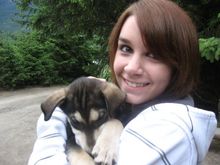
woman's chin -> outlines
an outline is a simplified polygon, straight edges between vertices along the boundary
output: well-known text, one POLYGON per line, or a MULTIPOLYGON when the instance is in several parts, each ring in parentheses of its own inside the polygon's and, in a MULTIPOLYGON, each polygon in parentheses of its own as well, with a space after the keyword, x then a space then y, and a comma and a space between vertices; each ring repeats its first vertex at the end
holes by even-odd
POLYGON ((127 93, 126 103, 127 102, 131 104, 140 104, 148 101, 150 99, 146 98, 143 98, 143 97, 139 95, 138 97, 138 95, 134 95, 127 93))

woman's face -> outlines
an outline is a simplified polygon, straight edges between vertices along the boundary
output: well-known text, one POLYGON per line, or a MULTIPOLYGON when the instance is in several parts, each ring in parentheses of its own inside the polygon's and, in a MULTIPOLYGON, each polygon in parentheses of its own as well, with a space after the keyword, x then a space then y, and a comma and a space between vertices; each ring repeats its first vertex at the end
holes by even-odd
POLYGON ((170 81, 171 77, 171 69, 170 67, 154 58, 154 56, 143 43, 140 31, 136 21, 136 16, 129 16, 122 27, 119 37, 118 42, 118 47, 117 49, 113 67, 115 74, 117 82, 122 91, 124 91, 127 95, 127 102, 134 104, 139 104, 153 99, 162 94, 168 85, 170 81))

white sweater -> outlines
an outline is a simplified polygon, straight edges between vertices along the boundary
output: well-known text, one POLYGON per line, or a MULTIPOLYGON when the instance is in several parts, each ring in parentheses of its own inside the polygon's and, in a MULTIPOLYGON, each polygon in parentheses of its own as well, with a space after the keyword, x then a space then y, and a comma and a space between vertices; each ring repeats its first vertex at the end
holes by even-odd
MULTIPOLYGON (((213 112, 206 111, 182 104, 172 103, 162 103, 151 106, 143 111, 127 124, 121 136, 118 165, 187 165, 195 165, 200 164, 205 157, 215 132, 217 121, 213 112)), ((33 151, 29 159, 28 165, 69 165, 68 161, 67 161, 65 152, 66 142, 66 134, 65 130, 66 118, 65 114, 57 107, 49 121, 45 122, 42 114, 38 121, 37 128, 37 139, 34 146, 33 151)))
POLYGON ((31 155, 29 159, 28 165, 69 165, 65 152, 67 135, 66 134, 66 124, 67 120, 66 116, 61 109, 57 107, 53 113, 53 114, 50 120, 44 122, 44 118, 43 113, 40 117, 37 124, 37 139, 34 145, 34 147, 31 155))
POLYGON ((162 103, 148 108, 139 114, 138 116, 128 123, 122 133, 119 154, 119 160, 118 165, 188 165, 194 165, 201 164, 205 157, 215 132, 217 121, 213 112, 206 111, 182 104, 162 103))

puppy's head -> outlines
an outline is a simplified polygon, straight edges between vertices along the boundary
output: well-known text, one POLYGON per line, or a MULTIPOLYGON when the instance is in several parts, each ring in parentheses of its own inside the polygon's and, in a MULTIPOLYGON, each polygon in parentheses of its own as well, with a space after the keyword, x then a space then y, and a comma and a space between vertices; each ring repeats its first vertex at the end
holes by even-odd
POLYGON ((77 143, 84 149, 88 151, 93 147, 95 139, 99 136, 99 127, 107 120, 112 117, 116 110, 125 100, 125 94, 115 85, 111 83, 89 78, 82 77, 77 79, 71 83, 68 87, 57 91, 46 99, 41 105, 41 108, 44 114, 45 121, 49 120, 55 108, 58 106, 62 109, 67 116, 73 132, 74 132, 77 143))
POLYGON ((81 77, 72 82, 68 87, 56 91, 50 96, 41 104, 41 108, 43 112, 45 117, 45 121, 49 120, 54 110, 58 106, 62 107, 61 108, 67 115, 72 114, 77 111, 81 114, 84 119, 88 121, 88 114, 91 110, 96 111, 99 109, 100 114, 103 115, 103 109, 107 109, 108 115, 112 116, 119 105, 125 101, 125 94, 115 85, 111 83, 85 77, 81 77))

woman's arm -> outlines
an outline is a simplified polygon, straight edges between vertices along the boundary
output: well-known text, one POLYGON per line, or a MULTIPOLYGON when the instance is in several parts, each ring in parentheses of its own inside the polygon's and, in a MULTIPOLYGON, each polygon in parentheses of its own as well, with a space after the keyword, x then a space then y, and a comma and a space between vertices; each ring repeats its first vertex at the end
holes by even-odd
POLYGON ((62 111, 61 109, 57 107, 53 113, 52 118, 48 121, 44 121, 44 118, 43 113, 40 117, 37 124, 37 139, 34 146, 33 150, 29 159, 28 165, 46 165, 50 164, 69 165, 65 151, 66 145, 66 141, 67 137, 66 132, 66 120, 67 122, 66 116, 62 111))

